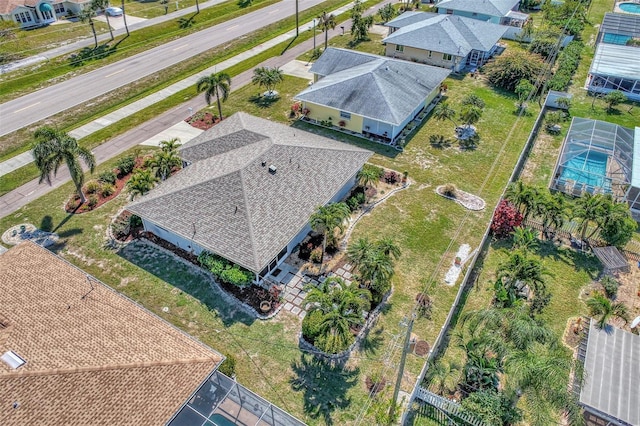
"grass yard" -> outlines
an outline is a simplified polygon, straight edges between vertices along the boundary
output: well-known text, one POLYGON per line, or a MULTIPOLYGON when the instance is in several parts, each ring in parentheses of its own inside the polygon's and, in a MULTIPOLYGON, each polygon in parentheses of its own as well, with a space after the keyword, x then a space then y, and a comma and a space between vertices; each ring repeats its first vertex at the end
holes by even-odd
MULTIPOLYGON (((432 320, 421 318, 416 321, 413 332, 433 343, 458 288, 444 285, 442 279, 461 243, 478 246, 491 211, 509 176, 534 120, 536 111, 520 119, 514 115, 514 97, 494 92, 481 79, 457 78, 447 80, 449 102, 455 107, 463 96, 473 92, 485 100, 487 107, 477 127, 482 138, 476 151, 461 151, 455 146, 438 150, 429 144, 429 135, 439 133, 453 137, 453 124, 428 119, 409 142, 404 152, 391 151, 380 145, 359 142, 376 150, 372 162, 401 172, 408 171, 413 184, 378 207, 357 226, 353 238, 392 236, 402 249, 403 255, 397 266, 391 303, 370 335, 364 349, 354 355, 344 368, 326 366, 299 352, 295 338, 300 325, 297 319, 284 313, 267 322, 252 321, 241 312, 223 304, 196 271, 168 260, 166 255, 139 243, 117 252, 105 247, 105 229, 110 219, 127 200, 124 194, 94 211, 78 216, 68 216, 60 208, 73 189, 70 183, 0 220, 0 231, 20 222, 53 223, 64 243, 56 252, 220 351, 237 356, 239 381, 310 424, 361 424, 372 419, 392 393, 388 387, 376 401, 370 401, 364 383, 366 376, 378 371, 393 383, 399 352, 396 338, 405 331, 398 322, 411 311, 416 294, 434 279, 436 283, 428 287, 435 304, 432 320), (482 196, 488 203, 484 212, 470 213, 458 205, 435 194, 435 186, 448 182, 455 183, 460 189, 482 196)), ((252 85, 234 92, 223 106, 226 115, 240 109, 286 123, 292 95, 306 86, 306 80, 287 77, 285 83, 277 87, 282 98, 266 109, 249 100, 262 90, 252 85)), ((425 360, 410 355, 402 387, 409 392, 425 360)), ((296 123, 300 126, 331 134, 337 138, 352 141, 353 137, 296 123)), ((101 165, 98 173, 111 165, 101 165)))

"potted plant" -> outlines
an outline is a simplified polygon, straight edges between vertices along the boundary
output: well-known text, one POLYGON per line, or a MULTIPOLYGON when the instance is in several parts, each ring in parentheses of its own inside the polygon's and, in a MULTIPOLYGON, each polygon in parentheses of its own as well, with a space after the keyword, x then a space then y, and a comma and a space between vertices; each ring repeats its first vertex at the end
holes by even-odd
POLYGON ((260 310, 264 313, 268 312, 271 308, 271 301, 265 300, 264 300, 260 302, 260 310))
POLYGON ((461 261, 462 261, 461 257, 457 256, 456 255, 454 262, 454 263, 456 266, 460 266, 461 265, 461 261))
POLYGON ((338 121, 340 122, 338 123, 340 127, 344 127, 346 126, 346 122, 344 120, 340 120, 342 121, 338 121))

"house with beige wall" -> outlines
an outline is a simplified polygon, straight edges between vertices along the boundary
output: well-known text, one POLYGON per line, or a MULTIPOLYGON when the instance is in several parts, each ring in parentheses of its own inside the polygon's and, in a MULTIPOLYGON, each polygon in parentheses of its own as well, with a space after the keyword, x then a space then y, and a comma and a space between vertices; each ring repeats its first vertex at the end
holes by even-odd
POLYGON ((495 54, 500 38, 507 32, 507 27, 492 23, 459 16, 444 15, 420 12, 407 12, 386 24, 389 28, 389 35, 383 41, 386 45, 386 56, 423 63, 449 69, 455 72, 461 72, 467 67, 475 68, 482 65, 495 54))
POLYGON ((315 83, 294 97, 301 104, 307 120, 313 123, 333 126, 388 143, 396 142, 403 130, 417 115, 438 98, 441 84, 451 72, 449 70, 345 49, 328 48, 310 69, 314 76, 315 83))
POLYGON ((48 25, 69 14, 76 15, 82 10, 90 4, 90 0, 67 0, 61 1, 39 0, 0 0, 0 19, 7 21, 14 21, 22 28, 30 28, 48 25))

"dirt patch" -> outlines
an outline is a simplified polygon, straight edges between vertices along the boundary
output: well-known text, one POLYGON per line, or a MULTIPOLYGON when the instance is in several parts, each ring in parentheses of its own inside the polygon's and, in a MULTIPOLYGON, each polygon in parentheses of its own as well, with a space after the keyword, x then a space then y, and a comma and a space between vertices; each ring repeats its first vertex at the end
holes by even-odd
POLYGON ((534 146, 529 156, 531 158, 526 163, 521 175, 521 179, 528 182, 534 181, 540 165, 540 161, 536 160, 537 159, 544 155, 549 155, 549 153, 556 149, 553 145, 554 137, 541 129, 537 136, 534 146))
MULTIPOLYGON (((625 304, 629 312, 630 321, 640 315, 640 269, 637 262, 630 261, 630 273, 619 274, 616 278, 620 284, 616 300, 625 304)), ((626 330, 630 330, 629 323, 623 326, 626 330)))

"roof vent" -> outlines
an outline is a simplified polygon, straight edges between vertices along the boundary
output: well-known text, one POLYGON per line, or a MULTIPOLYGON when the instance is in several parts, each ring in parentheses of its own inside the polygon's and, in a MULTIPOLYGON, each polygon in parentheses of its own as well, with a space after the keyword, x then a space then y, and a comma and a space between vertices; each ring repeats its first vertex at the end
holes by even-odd
POLYGON ((265 162, 267 161, 262 161, 261 163, 262 167, 265 167, 267 163, 265 162))
POLYGON ((17 369, 26 363, 26 361, 11 350, 4 353, 0 358, 3 362, 13 369, 17 369))
POLYGON ((269 168, 269 173, 274 174, 276 173, 277 169, 275 165, 270 165, 269 168))

